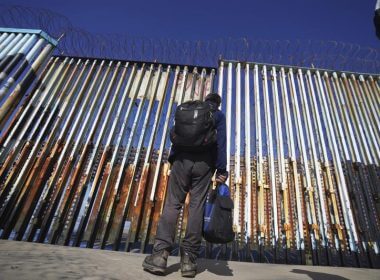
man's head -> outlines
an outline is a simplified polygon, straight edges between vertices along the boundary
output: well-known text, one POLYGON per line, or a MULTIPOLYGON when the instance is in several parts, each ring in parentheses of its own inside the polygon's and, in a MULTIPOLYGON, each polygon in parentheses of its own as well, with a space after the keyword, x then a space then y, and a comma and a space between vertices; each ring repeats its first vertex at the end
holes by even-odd
POLYGON ((218 107, 220 106, 221 102, 222 101, 220 96, 216 93, 212 93, 208 94, 205 98, 205 101, 207 101, 215 103, 217 106, 218 107))

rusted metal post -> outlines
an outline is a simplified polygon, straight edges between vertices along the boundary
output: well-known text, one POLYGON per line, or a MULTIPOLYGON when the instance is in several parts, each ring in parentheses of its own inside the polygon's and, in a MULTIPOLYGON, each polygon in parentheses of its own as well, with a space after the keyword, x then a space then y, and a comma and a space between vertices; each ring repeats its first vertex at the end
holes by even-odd
MULTIPOLYGON (((14 185, 23 188, 22 192, 18 198, 14 208, 13 207, 12 213, 8 221, 7 228, 12 229, 16 222, 16 218, 20 215, 20 210, 25 201, 32 190, 30 189, 28 184, 24 184, 26 179, 32 168, 33 164, 37 161, 36 156, 40 148, 38 145, 35 145, 32 150, 22 168, 14 185)), ((79 96, 74 95, 78 87, 82 77, 85 71, 88 59, 78 76, 68 95, 67 95, 61 108, 55 120, 54 127, 50 129, 50 134, 44 145, 44 150, 40 153, 39 158, 40 159, 45 155, 44 151, 48 147, 52 145, 52 140, 55 136, 60 125, 69 107, 70 100, 74 98, 80 99, 82 95, 80 91, 79 96)), ((43 135, 46 128, 43 128, 40 133, 40 137, 43 135)), ((73 109, 76 108, 76 102, 73 103, 73 109)), ((72 75, 74 75, 76 71, 72 71, 72 75)), ((70 120, 70 116, 68 116, 66 120, 70 120)), ((58 101, 55 105, 59 105, 58 101)), ((65 85, 68 86, 69 82, 65 85)), ((79 65, 80 61, 79 59, 78 63, 79 65)))
POLYGON ((303 211, 302 213, 302 193, 298 175, 297 166, 296 156, 295 143, 293 132, 293 125, 291 114, 291 110, 289 104, 287 87, 286 82, 286 76, 284 68, 280 68, 280 75, 281 89, 283 102, 283 106, 285 115, 286 131, 288 142, 288 149, 289 153, 291 174, 293 178, 295 191, 296 201, 297 225, 296 246, 297 250, 301 253, 301 264, 305 261, 303 256, 305 247, 304 238, 303 211))
POLYGON ((278 221, 280 224, 283 220, 281 227, 284 233, 282 242, 281 247, 290 247, 291 236, 291 232, 289 211, 288 190, 285 168, 284 155, 283 135, 282 131, 281 118, 281 113, 280 109, 278 88, 277 77, 277 71, 275 67, 272 67, 271 72, 272 96, 273 96, 274 112, 276 134, 278 167, 280 191, 277 191, 278 197, 278 203, 283 206, 279 208, 283 210, 280 216, 279 214, 278 221))
POLYGON ((349 112, 353 121, 353 125, 356 131, 356 135, 358 142, 360 145, 363 156, 364 163, 367 165, 367 169, 372 183, 374 195, 377 199, 380 197, 380 181, 378 175, 378 167, 375 166, 376 160, 376 155, 370 151, 369 140, 366 136, 366 131, 364 127, 363 129, 362 122, 363 122, 362 117, 358 112, 359 108, 356 108, 355 101, 352 97, 350 90, 353 90, 349 86, 347 79, 344 73, 341 76, 341 81, 345 87, 346 97, 350 105, 350 110, 349 112))
MULTIPOLYGON (((93 232, 90 236, 90 239, 87 246, 93 247, 91 243, 95 241, 95 233, 98 227, 100 232, 101 246, 103 249, 105 246, 105 231, 109 221, 111 213, 118 195, 123 187, 123 176, 125 173, 127 178, 128 174, 129 166, 127 166, 128 160, 132 151, 132 146, 133 140, 136 135, 136 131, 148 91, 152 80, 154 65, 152 64, 148 72, 145 73, 144 78, 144 83, 146 78, 146 82, 143 89, 140 85, 139 92, 143 91, 143 95, 140 100, 137 110, 135 114, 133 123, 131 127, 125 150, 118 174, 115 176, 107 176, 104 188, 105 189, 99 202, 99 208, 97 216, 94 222, 93 232), (109 198, 110 200, 110 206, 106 210, 106 203, 109 198), (110 181, 116 179, 114 186, 113 187, 110 181), (108 199, 104 194, 108 194, 108 199), (102 220, 99 219, 103 216, 102 220)), ((133 190, 129 187, 125 200, 125 209, 130 203, 131 195, 133 190)), ((137 152, 134 157, 138 157, 137 152)), ((129 179, 133 181, 133 177, 129 179)))
MULTIPOLYGON (((8 185, 13 185, 7 200, 3 205, 13 204, 14 200, 17 199, 23 185, 23 181, 25 178, 30 167, 42 145, 42 141, 43 137, 50 126, 53 119, 57 113, 58 108, 60 104, 60 99, 64 97, 66 92, 67 92, 73 78, 76 73, 80 60, 79 60, 72 71, 65 85, 60 94, 55 102, 54 106, 50 110, 49 114, 45 120, 44 124, 38 132, 37 138, 34 142, 34 147, 30 140, 26 144, 26 146, 33 146, 28 156, 25 161, 23 159, 18 161, 17 165, 20 165, 21 171, 17 175, 16 181, 13 183, 14 176, 12 175, 15 173, 13 170, 11 175, 7 178, 6 183, 8 185)), ((41 115, 41 116, 46 115, 49 109, 47 105, 41 115)), ((66 95, 65 99, 70 99, 72 95, 66 95)), ((3 216, 4 213, 2 209, 0 216, 3 216)), ((62 76, 63 77, 67 76, 65 72, 62 76)), ((4 215, 8 218, 7 214, 4 215)), ((56 91, 59 92, 58 88, 56 91)), ((5 210, 6 208, 2 208, 5 210)))
MULTIPOLYGON (((88 207, 86 203, 87 208, 83 208, 85 204, 84 201, 86 195, 90 201, 97 186, 97 175, 95 178, 95 182, 90 183, 91 176, 91 172, 100 148, 100 145, 96 145, 91 157, 88 161, 86 168, 85 169, 84 162, 80 162, 76 165, 74 174, 70 181, 70 186, 78 185, 75 192, 72 204, 72 214, 66 218, 68 220, 67 227, 63 231, 59 242, 68 245, 78 217, 81 210, 87 211, 88 207), (84 168, 82 176, 80 176, 82 172, 84 168)), ((111 144, 115 136, 116 129, 124 107, 128 98, 129 93, 132 86, 132 82, 136 73, 136 64, 134 64, 128 79, 127 84, 122 94, 122 98, 120 102, 110 131, 100 160, 98 164, 98 168, 102 168, 112 149, 111 144)), ((123 134, 126 121, 124 120, 123 124, 119 133, 118 141, 114 151, 117 153, 118 151, 121 139, 121 135, 123 134)), ((128 112, 125 117, 128 118, 129 114, 128 112)), ((81 238, 77 239, 79 243, 81 238)), ((133 105, 130 103, 129 108, 133 105)), ((120 83, 118 86, 118 91, 119 89, 120 83)), ((76 235, 79 235, 78 231, 76 235)))
POLYGON ((267 139, 267 150, 269 162, 269 183, 271 191, 272 199, 272 208, 271 210, 273 214, 272 229, 273 229, 272 248, 276 248, 279 236, 278 220, 277 197, 276 185, 275 172, 274 160, 273 145, 272 131, 271 118, 271 114, 269 96, 267 77, 267 70, 266 66, 263 66, 262 70, 263 86, 264 104, 267 139))
MULTIPOLYGON (((38 223, 31 224, 29 230, 27 234, 27 239, 30 240, 33 238, 37 230, 37 226, 39 226, 42 221, 44 214, 44 212, 48 206, 48 203, 55 191, 54 186, 63 165, 63 159, 71 148, 74 143, 74 137, 80 127, 81 129, 80 136, 83 132, 83 129, 87 128, 89 119, 92 115, 96 105, 102 92, 109 74, 109 73, 113 63, 112 60, 109 64, 100 84, 98 87, 95 95, 89 110, 88 110, 84 121, 81 123, 83 115, 83 109, 79 114, 75 121, 63 147, 60 147, 58 161, 57 160, 58 167, 55 169, 51 178, 43 188, 43 190, 39 202, 36 207, 33 216, 37 219, 38 223)), ((53 155, 56 159, 56 150, 53 150, 53 155)), ((43 178, 42 182, 43 181, 48 178, 43 178)), ((49 161, 49 165, 53 162, 49 161)))
MULTIPOLYGON (((150 135, 150 139, 146 149, 146 152, 143 165, 140 179, 137 188, 134 206, 133 207, 133 215, 131 215, 131 226, 126 243, 125 251, 129 249, 129 244, 135 242, 137 235, 144 232, 146 227, 148 227, 149 221, 151 217, 146 212, 152 213, 149 202, 149 191, 151 191, 152 186, 151 182, 153 178, 152 177, 158 164, 151 163, 153 155, 153 146, 158 130, 158 124, 161 117, 163 117, 162 112, 163 107, 166 96, 166 91, 170 76, 171 68, 169 65, 165 73, 162 74, 162 88, 158 85, 157 91, 161 88, 162 92, 158 92, 156 93, 162 97, 159 100, 155 116, 150 135), (144 201, 148 203, 146 208, 142 210, 144 201)), ((184 83, 187 81, 184 78, 184 83)))
MULTIPOLYGON (((158 178, 161 167, 162 160, 164 149, 168 134, 169 128, 169 123, 172 110, 173 104, 175 100, 175 94, 177 91, 180 68, 181 67, 177 66, 175 72, 174 80, 172 86, 170 99, 169 100, 167 112, 166 112, 161 141, 157 161, 157 166, 153 176, 152 187, 149 198, 150 203, 147 205, 148 209, 147 217, 150 217, 154 207, 154 203, 156 193, 156 189, 158 184, 159 178, 158 178)), ((149 225, 145 222, 144 229, 141 233, 141 251, 143 252, 145 248, 149 229, 149 225)), ((194 93, 190 96, 194 97, 194 93)))
MULTIPOLYGON (((103 169, 103 165, 105 161, 108 156, 108 154, 103 153, 102 157, 98 166, 96 172, 91 188, 88 189, 87 201, 79 222, 74 243, 75 246, 79 246, 82 240, 83 234, 87 233, 84 239, 88 239, 88 235, 92 230, 94 224, 90 224, 89 220, 94 207, 99 207, 95 203, 96 197, 101 196, 104 191, 104 184, 100 186, 101 182, 101 177, 103 169), (95 192, 98 195, 94 195, 95 192)), ((106 178, 112 177, 111 173, 116 163, 119 149, 120 149, 122 138, 126 130, 129 119, 132 109, 135 104, 135 100, 142 82, 145 71, 145 65, 143 65, 139 73, 139 76, 137 80, 137 86, 135 89, 125 114, 124 121, 118 135, 117 142, 112 155, 111 161, 106 165, 105 176, 105 180, 109 180, 106 178)), ((125 89, 124 94, 129 94, 133 85, 133 80, 135 73, 133 71, 133 76, 131 76, 125 89)), ((83 185, 89 184, 89 174, 91 166, 88 164, 88 168, 85 173, 87 178, 83 185)), ((88 246, 92 245, 90 241, 87 245, 88 246)), ((93 164, 93 160, 91 160, 91 165, 93 164)), ((134 71, 137 69, 134 66, 134 71)))
POLYGON ((234 173, 234 182, 233 187, 234 209, 233 214, 234 226, 238 236, 239 241, 241 241, 241 236, 244 231, 244 228, 242 228, 240 216, 245 212, 242 213, 243 208, 242 201, 240 201, 241 195, 241 188, 242 182, 240 166, 240 156, 241 152, 240 148, 241 136, 241 64, 237 62, 236 69, 236 89, 235 96, 236 100, 235 105, 235 142, 234 173))
MULTIPOLYGON (((46 93, 46 99, 44 104, 40 103, 34 111, 33 110, 32 116, 27 122, 20 134, 13 150, 13 155, 16 155, 21 148, 23 152, 26 147, 32 146, 33 142, 35 145, 39 145, 39 142, 42 138, 45 130, 40 128, 43 124, 46 130, 48 125, 56 114, 57 109, 61 99, 63 100, 64 94, 67 90, 67 88, 70 84, 73 76, 78 66, 78 64, 72 69, 70 69, 74 61, 75 60, 71 59, 68 64, 63 67, 61 72, 56 76, 59 80, 54 80, 54 82, 46 93), (39 135, 38 140, 33 141, 34 135, 39 135), (23 138, 28 138, 26 143, 23 147, 23 138), (31 126, 32 128, 28 136, 28 129, 29 131, 31 126), (70 76, 66 81, 66 79, 70 72, 70 76)), ((13 176, 9 176, 5 184, 7 185, 13 180, 13 176)), ((23 162, 23 157, 18 160, 23 162)))
MULTIPOLYGON (((116 105, 121 85, 124 79, 128 66, 127 62, 122 71, 121 77, 117 78, 119 69, 117 65, 106 91, 107 95, 112 89, 118 78, 119 81, 115 90, 104 117, 102 123, 93 151, 96 155, 101 142, 104 137, 106 130, 110 123, 112 114, 116 105)), ((51 223, 46 223, 46 226, 50 227, 55 233, 61 223, 63 213, 62 215, 63 208, 68 208, 67 204, 74 193, 73 185, 69 184, 62 192, 61 197, 55 211, 54 217, 51 223)), ((88 155, 91 144, 94 142, 96 128, 100 123, 100 117, 103 112, 99 112, 96 117, 89 132, 76 164, 84 162, 88 155)), ((65 166, 61 178, 57 184, 57 187, 63 189, 74 166, 75 158, 77 153, 74 148, 65 166)), ((49 242, 52 243, 57 239, 57 233, 49 234, 49 242)))
POLYGON ((21 125, 28 114, 32 112, 35 106, 35 101, 37 98, 41 98, 40 93, 44 91, 41 89, 46 89, 47 83, 52 77, 53 70, 58 59, 52 60, 54 59, 50 59, 47 67, 50 69, 45 69, 42 76, 42 80, 39 85, 35 87, 33 91, 35 93, 28 95, 23 104, 19 109, 5 131, 4 131, 0 140, 0 161, 2 166, 4 163, 4 158, 8 155, 9 151, 14 143, 17 133, 19 133, 22 127, 21 125), (11 142, 10 144, 6 144, 6 142, 11 142))
POLYGON ((306 119, 306 123, 307 139, 309 143, 311 150, 312 168, 314 172, 314 176, 316 183, 317 193, 316 197, 319 201, 318 209, 319 211, 318 215, 321 217, 321 221, 319 223, 321 238, 321 246, 326 247, 330 238, 328 233, 329 229, 325 205, 325 201, 324 192, 322 188, 321 173, 318 157, 317 150, 315 146, 314 135, 314 130, 312 125, 310 109, 308 102, 304 81, 304 77, 302 72, 299 68, 298 73, 298 79, 300 87, 301 97, 301 102, 303 114, 306 119))
MULTIPOLYGON (((134 179, 136 175, 138 166, 140 159, 143 146, 147 133, 148 122, 149 122, 161 79, 162 71, 162 65, 159 65, 157 70, 151 75, 154 75, 152 83, 148 84, 146 90, 151 93, 149 97, 149 101, 142 127, 142 132, 139 139, 133 163, 129 165, 125 175, 127 187, 122 188, 127 189, 128 193, 127 195, 121 195, 122 189, 115 195, 125 198, 125 202, 120 200, 119 207, 115 204, 110 215, 114 217, 108 226, 108 230, 111 231, 113 224, 116 228, 113 232, 114 237, 109 239, 114 241, 113 246, 115 250, 119 245, 125 220, 130 216, 130 212, 132 212, 130 228, 131 227, 126 246, 126 250, 131 239, 131 235, 133 230, 136 232, 138 225, 141 221, 139 213, 140 213, 142 205, 138 205, 141 195, 142 197, 145 190, 139 188, 140 184, 135 188, 134 195, 135 200, 132 208, 131 198, 133 185, 136 184, 134 179)), ((104 248, 108 237, 107 231, 101 243, 104 248)), ((140 183, 145 174, 143 170, 140 174, 140 183)))
MULTIPOLYGON (((230 171, 231 157, 231 121, 232 91, 232 63, 228 63, 227 82, 226 103, 226 110, 225 108, 226 114, 226 137, 227 141, 226 145, 227 157, 227 164, 226 169, 229 173, 230 171)), ((231 185, 231 176, 229 176, 229 181, 229 185, 231 185)))
POLYGON ((83 110, 87 105, 91 97, 91 93, 98 82, 103 66, 104 60, 100 65, 98 70, 88 91, 87 90, 91 77, 96 65, 96 59, 92 65, 83 84, 82 84, 75 102, 70 108, 70 111, 55 142, 54 143, 55 137, 59 127, 59 122, 56 123, 56 127, 53 128, 54 133, 51 134, 45 144, 44 147, 29 173, 25 185, 33 184, 34 188, 29 191, 28 198, 22 207, 21 216, 15 227, 17 234, 15 238, 19 240, 22 238, 29 222, 29 220, 37 203, 43 189, 41 186, 45 180, 46 176, 50 175, 52 162, 54 162, 59 152, 62 148, 67 133, 74 119, 75 113, 79 112, 77 117, 81 119, 83 110), (87 93, 84 103, 79 106, 79 105, 82 98, 87 93), (41 170, 46 171, 41 174, 41 170))
MULTIPOLYGON (((58 71, 57 75, 54 76, 54 81, 50 85, 46 91, 46 95, 43 97, 47 98, 42 114, 39 110, 42 104, 42 99, 39 105, 33 112, 32 117, 28 120, 26 125, 21 132, 14 146, 8 155, 1 169, 0 174, 1 178, 3 178, 8 170, 11 166, 19 152, 22 149, 23 152, 20 154, 26 155, 30 148, 31 144, 32 138, 35 134, 44 117, 48 114, 48 109, 50 109, 52 102, 56 99, 63 82, 71 65, 73 61, 72 59, 66 66, 67 58, 58 71), (35 120, 32 130, 26 138, 26 135, 31 124, 33 120, 35 120), (58 78, 58 74, 60 74, 59 80, 55 83, 56 79, 58 78), (25 146, 23 139, 27 138, 25 146), (40 113, 38 117, 37 115, 38 111, 40 113), (34 119, 35 117, 39 118, 36 120, 34 119)), ((18 170, 14 166, 13 173, 7 179, 5 186, 0 193, 0 205, 2 205, 5 200, 6 195, 8 196, 13 194, 7 192, 11 188, 11 191, 16 189, 11 186, 10 181, 12 181, 18 170)), ((22 161, 25 159, 19 156, 18 161, 22 161)), ((6 141, 4 145, 6 147, 9 141, 6 141)))
POLYGON ((343 214, 346 226, 349 239, 349 245, 352 252, 357 252, 357 244, 358 240, 355 225, 352 214, 351 207, 347 191, 347 187, 343 176, 343 172, 341 164, 341 160, 338 151, 336 141, 335 133, 331 125, 331 118, 329 114, 322 83, 319 71, 316 71, 316 81, 318 85, 318 92, 320 100, 322 107, 322 115, 327 125, 327 131, 328 141, 332 149, 332 153, 334 164, 337 169, 337 175, 339 194, 341 202, 343 206, 343 214))
MULTIPOLYGON (((370 183, 364 173, 363 166, 360 162, 356 163, 356 168, 354 166, 347 148, 342 126, 338 118, 333 118, 333 124, 335 129, 339 134, 338 138, 342 146, 341 154, 344 159, 343 165, 346 170, 345 174, 348 190, 353 206, 353 212, 355 220, 361 230, 358 233, 361 241, 358 245, 359 262, 363 262, 366 257, 365 254, 373 250, 378 251, 376 244, 372 245, 371 240, 375 240, 377 233, 380 229, 378 216, 376 212, 372 196, 368 190, 370 185, 370 183), (355 169, 360 171, 357 177, 355 169), (366 244, 363 246, 363 241, 366 244), (367 209, 373 209, 368 211, 367 209)), ((332 109, 334 115, 339 115, 339 111, 336 105, 330 83, 328 74, 325 71, 324 78, 328 95, 327 94, 328 103, 332 109)), ((337 91, 337 87, 333 84, 335 93, 337 91)))
POLYGON ((263 246, 267 233, 267 226, 265 222, 264 214, 265 210, 264 199, 264 192, 263 167, 262 143, 261 114, 260 88, 259 87, 259 72, 258 65, 254 65, 254 84, 255 106, 255 116, 256 138, 256 156, 257 160, 256 167, 256 180, 258 191, 258 238, 259 238, 258 242, 260 246, 263 246))
POLYGON ((293 70, 289 69, 290 90, 293 106, 294 115, 296 124, 296 128, 298 141, 298 145, 300 150, 301 161, 303 164, 303 172, 302 176, 305 180, 305 192, 304 192, 306 207, 307 219, 310 229, 310 235, 311 249, 316 250, 317 246, 317 242, 319 239, 319 230, 317 225, 315 209, 314 204, 314 197, 311 179, 309 170, 309 166, 307 154, 306 147, 304 139, 303 128, 301 121, 301 116, 298 103, 298 98, 296 93, 296 89, 294 79, 293 70))
MULTIPOLYGON (((168 135, 170 116, 172 111, 172 107, 174 102, 175 94, 177 89, 178 83, 178 78, 180 69, 181 68, 177 67, 175 73, 170 100, 169 101, 167 113, 165 119, 165 121, 163 131, 163 136, 159 149, 159 153, 157 161, 158 166, 161 164, 164 148, 166 140, 168 135)), ((152 201, 154 200, 155 190, 157 183, 158 178, 159 168, 157 168, 154 177, 154 178, 152 190, 150 197, 151 202, 152 201)))
MULTIPOLYGON (((336 246, 338 249, 343 240, 343 234, 339 216, 338 204, 336 196, 336 193, 331 172, 330 164, 328 158, 324 136, 324 131, 321 124, 320 115, 318 111, 318 105, 315 92, 313 83, 310 71, 307 71, 306 75, 308 87, 312 102, 311 108, 316 125, 322 158, 322 164, 323 168, 327 175, 325 190, 326 190, 332 205, 329 207, 331 212, 330 216, 333 221, 335 227, 334 231, 337 232, 337 238, 335 235, 335 240, 338 240, 336 246)), ((331 228, 327 227, 325 231, 327 230, 327 245, 332 244, 333 242, 332 235, 330 238, 330 232, 331 228)), ((324 217, 323 221, 327 223, 327 217, 323 216, 324 217)), ((326 202, 321 202, 322 206, 326 205, 326 202)), ((322 194, 319 195, 322 196, 322 194)))
MULTIPOLYGON (((61 153, 56 167, 47 184, 47 193, 51 200, 50 205, 46 205, 45 213, 40 228, 40 232, 38 238, 39 243, 45 240, 49 225, 53 217, 54 212, 60 201, 64 187, 76 158, 81 146, 83 147, 81 156, 87 154, 87 149, 89 148, 90 142, 94 142, 93 138, 101 117, 104 111, 117 77, 121 63, 122 62, 118 62, 114 70, 104 94, 100 102, 99 108, 97 112, 95 112, 95 105, 97 104, 100 94, 103 90, 105 83, 100 86, 98 91, 84 120, 77 136, 79 140, 75 141, 73 146, 69 145, 66 145, 61 153), (90 121, 94 114, 95 118, 91 121, 91 126, 88 132, 87 138, 82 146, 80 143, 84 137, 90 125, 90 121), (49 190, 53 188, 53 187, 57 188, 49 196, 49 190), (65 160, 69 151, 71 149, 70 155, 66 161, 65 160), (63 179, 62 183, 58 182, 63 179)), ((74 139, 73 138, 74 134, 71 134, 67 143, 71 143, 74 139)), ((79 128, 79 124, 75 124, 72 132, 79 128)), ((111 68, 112 63, 111 61, 110 66, 111 68)))
POLYGON ((252 231, 252 189, 251 154, 251 120, 250 116, 251 116, 250 108, 251 104, 250 97, 250 86, 249 77, 250 69, 249 64, 246 64, 245 69, 245 98, 244 102, 245 114, 244 116, 245 120, 244 124, 245 126, 245 139, 244 143, 245 151, 245 177, 246 175, 245 189, 247 200, 247 204, 245 208, 245 222, 247 241, 251 243, 253 234, 252 231))

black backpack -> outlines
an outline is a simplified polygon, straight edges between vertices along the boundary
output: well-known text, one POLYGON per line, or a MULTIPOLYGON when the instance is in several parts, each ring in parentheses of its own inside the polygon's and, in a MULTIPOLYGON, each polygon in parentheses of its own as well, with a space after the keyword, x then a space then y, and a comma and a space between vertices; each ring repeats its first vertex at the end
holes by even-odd
POLYGON ((188 101, 178 106, 175 113, 175 123, 170 132, 170 137, 171 141, 176 148, 177 149, 190 152, 204 151, 216 142, 216 132, 214 119, 212 114, 215 110, 214 106, 208 102, 198 101, 188 101))

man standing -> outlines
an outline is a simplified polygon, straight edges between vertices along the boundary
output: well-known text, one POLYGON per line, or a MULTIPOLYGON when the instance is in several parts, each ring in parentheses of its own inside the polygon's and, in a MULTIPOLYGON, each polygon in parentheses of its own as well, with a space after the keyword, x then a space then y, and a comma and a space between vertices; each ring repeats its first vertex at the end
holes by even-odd
POLYGON ((165 204, 159 223, 153 249, 152 255, 146 257, 143 263, 144 269, 155 274, 165 274, 167 259, 173 246, 178 215, 188 192, 190 193, 190 199, 188 221, 185 236, 181 244, 180 252, 181 256, 181 273, 183 277, 195 277, 197 269, 196 260, 199 254, 201 244, 204 207, 212 176, 216 170, 215 179, 217 183, 223 183, 227 180, 228 174, 226 170, 226 122, 224 114, 218 108, 221 103, 221 98, 216 92, 206 96, 204 103, 199 102, 196 109, 191 109, 192 103, 188 107, 180 105, 176 112, 176 123, 171 132, 172 149, 168 160, 172 165, 165 204), (179 122, 178 110, 182 110, 186 113, 179 112, 191 116, 190 121, 179 122), (199 127, 204 128, 198 137, 185 137, 196 131, 200 131, 199 127), (200 121, 207 122, 200 125, 195 124, 200 121), (206 119, 210 115, 210 122, 206 119))

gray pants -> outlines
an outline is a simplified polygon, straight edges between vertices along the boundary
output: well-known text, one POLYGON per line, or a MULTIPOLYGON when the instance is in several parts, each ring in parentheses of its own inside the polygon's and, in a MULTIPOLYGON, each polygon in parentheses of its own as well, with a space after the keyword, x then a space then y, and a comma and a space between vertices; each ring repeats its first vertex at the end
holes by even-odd
POLYGON ((154 244, 153 253, 158 252, 164 249, 170 251, 173 246, 177 221, 179 212, 185 201, 186 195, 190 191, 190 197, 189 212, 185 237, 181 244, 181 249, 190 255, 195 259, 199 254, 202 236, 203 216, 204 208, 207 195, 213 172, 212 156, 208 153, 179 153, 175 158, 172 167, 169 180, 168 190, 162 215, 160 219, 154 244))

